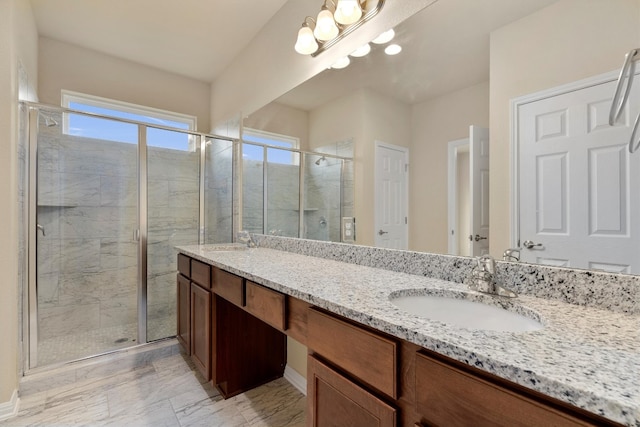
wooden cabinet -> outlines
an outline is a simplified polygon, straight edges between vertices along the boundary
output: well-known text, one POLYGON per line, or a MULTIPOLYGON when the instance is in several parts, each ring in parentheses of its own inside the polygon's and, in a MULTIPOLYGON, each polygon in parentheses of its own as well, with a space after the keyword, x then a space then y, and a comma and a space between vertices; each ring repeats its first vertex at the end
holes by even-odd
POLYGON ((191 287, 189 279, 183 275, 179 273, 177 277, 177 338, 179 342, 183 347, 189 356, 191 353, 191 338, 190 315, 191 287))
POLYGON ((211 319, 212 315, 211 310, 211 293, 207 290, 192 282, 191 287, 190 322, 191 330, 190 354, 195 365, 206 380, 211 380, 211 319))
POLYGON ((246 302, 245 309, 250 313, 272 326, 281 331, 286 330, 286 295, 272 290, 247 280, 246 285, 246 302))
POLYGON ((421 418, 420 422, 424 425, 460 427, 473 425, 479 427, 527 427, 546 426, 567 427, 590 426, 611 426, 616 424, 561 402, 488 374, 446 358, 422 351, 416 354, 415 367, 416 382, 415 395, 416 412, 421 418))
POLYGON ((371 393, 346 378, 313 356, 308 356, 308 368, 307 427, 340 427, 344 426, 359 427, 396 427, 397 411, 391 406, 371 393))
POLYGON ((215 267, 213 269, 212 288, 215 294, 238 306, 242 307, 245 303, 244 297, 245 293, 244 282, 242 278, 215 267))
POLYGON ((397 360, 398 346, 395 341, 383 336, 316 309, 310 309, 308 317, 308 347, 324 358, 339 366, 351 375, 369 386, 374 388, 394 399, 398 397, 397 376, 397 360))

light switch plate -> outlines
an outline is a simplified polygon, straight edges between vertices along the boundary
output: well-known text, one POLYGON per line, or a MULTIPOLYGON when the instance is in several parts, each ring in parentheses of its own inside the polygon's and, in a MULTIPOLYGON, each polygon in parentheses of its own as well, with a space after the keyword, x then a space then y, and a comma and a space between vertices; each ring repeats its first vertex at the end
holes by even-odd
POLYGON ((342 242, 348 243, 355 242, 355 235, 356 231, 355 224, 355 217, 342 217, 342 228, 341 226, 342 234, 342 242))

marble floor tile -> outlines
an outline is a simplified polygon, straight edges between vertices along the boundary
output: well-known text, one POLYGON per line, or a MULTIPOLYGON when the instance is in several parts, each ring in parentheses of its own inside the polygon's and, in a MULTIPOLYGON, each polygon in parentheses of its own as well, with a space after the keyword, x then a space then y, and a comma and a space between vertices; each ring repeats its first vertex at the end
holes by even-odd
MULTIPOLYGON (((21 426, 168 426, 185 427, 189 426, 244 427, 293 427, 304 426, 306 398, 284 379, 279 379, 224 401, 216 389, 199 374, 187 355, 167 352, 164 356, 148 360, 145 364, 122 371, 113 372, 109 369, 92 365, 90 377, 83 372, 73 384, 56 383, 48 390, 33 390, 21 397, 21 407, 17 417, 0 422, 0 427, 21 426), (101 371, 104 376, 96 376, 101 371)), ((115 364, 117 360, 105 358, 105 364, 115 364)))

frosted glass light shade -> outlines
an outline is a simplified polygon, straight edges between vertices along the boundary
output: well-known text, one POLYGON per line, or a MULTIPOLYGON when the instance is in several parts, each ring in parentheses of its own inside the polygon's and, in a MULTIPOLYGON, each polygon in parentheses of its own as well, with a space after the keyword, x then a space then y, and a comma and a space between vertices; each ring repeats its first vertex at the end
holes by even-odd
POLYGON ((350 55, 354 57, 363 57, 367 55, 371 50, 371 46, 367 43, 353 51, 350 55))
POLYGON ((334 20, 333 15, 330 10, 324 7, 319 13, 317 17, 315 29, 313 33, 318 40, 325 41, 331 40, 337 36, 339 32, 339 30, 334 20))
POLYGON ((384 32, 374 39, 374 40, 371 41, 376 44, 382 44, 386 43, 390 41, 394 38, 395 34, 394 30, 390 28, 390 30, 384 32))
POLYGON ((358 21, 362 16, 362 10, 359 3, 359 0, 338 0, 336 10, 334 15, 335 21, 341 24, 345 25, 349 25, 358 21))
POLYGON ((402 51, 402 47, 399 45, 395 44, 391 44, 386 47, 384 51, 387 55, 395 55, 401 52, 402 51))
POLYGON ((348 57, 344 57, 339 59, 331 66, 331 68, 336 69, 342 69, 346 67, 350 64, 350 60, 348 57))
POLYGON ((311 54, 315 52, 319 47, 312 30, 306 25, 300 29, 298 33, 298 37, 295 45, 295 49, 297 53, 304 54, 311 54))

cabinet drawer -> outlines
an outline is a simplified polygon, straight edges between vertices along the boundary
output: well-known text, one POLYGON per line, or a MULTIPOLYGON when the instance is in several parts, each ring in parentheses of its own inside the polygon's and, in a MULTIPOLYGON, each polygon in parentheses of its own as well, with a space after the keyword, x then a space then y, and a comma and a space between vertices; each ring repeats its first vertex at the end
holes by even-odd
POLYGON ((207 264, 201 262, 191 258, 191 280, 201 286, 207 289, 211 289, 211 267, 207 264))
POLYGON ((245 309, 250 313, 279 330, 284 331, 286 328, 286 295, 246 280, 245 309))
POLYGON ((320 361, 308 355, 308 361, 307 426, 316 427, 337 426, 395 427, 397 423, 397 410, 386 403, 341 375, 320 361))
POLYGON ((181 274, 188 278, 192 277, 191 276, 190 265, 190 258, 187 256, 182 254, 178 254, 177 258, 177 262, 178 270, 181 274))
POLYGON ((398 397, 397 386, 397 359, 398 347, 396 342, 367 330, 314 309, 310 309, 308 319, 307 344, 311 350, 339 366, 344 370, 361 381, 395 399, 398 397))
POLYGON ((416 379, 416 412, 424 417, 429 425, 464 426, 502 426, 509 427, 542 426, 571 427, 592 425, 559 410, 498 385, 420 353, 417 353, 415 371, 416 379))
POLYGON ((244 306, 244 292, 243 279, 240 277, 214 267, 213 270, 213 284, 212 288, 215 293, 221 297, 241 307, 244 306))

